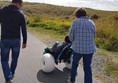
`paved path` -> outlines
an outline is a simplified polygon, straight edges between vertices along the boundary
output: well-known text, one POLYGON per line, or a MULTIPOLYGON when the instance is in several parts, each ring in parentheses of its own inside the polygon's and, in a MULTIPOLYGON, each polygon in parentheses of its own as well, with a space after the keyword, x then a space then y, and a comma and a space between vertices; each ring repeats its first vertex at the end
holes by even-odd
MULTIPOLYGON (((43 73, 41 70, 42 65, 42 61, 41 59, 43 55, 41 54, 43 54, 43 50, 46 46, 30 33, 30 35, 28 32, 28 44, 26 49, 21 49, 21 53, 20 54, 18 66, 17 68, 15 77, 13 81, 15 82, 13 83, 67 83, 66 81, 68 78, 70 70, 69 72, 69 70, 65 68, 64 64, 62 63, 58 65, 56 65, 56 69, 52 73, 48 74, 43 73)), ((78 75, 76 81, 76 83, 84 83, 83 80, 83 72, 82 67, 78 69, 78 75)), ((3 74, 1 68, 1 63, 0 66, 0 83, 4 83, 4 81, 3 74)), ((93 83, 103 83, 98 80, 96 80, 95 78, 93 83)))

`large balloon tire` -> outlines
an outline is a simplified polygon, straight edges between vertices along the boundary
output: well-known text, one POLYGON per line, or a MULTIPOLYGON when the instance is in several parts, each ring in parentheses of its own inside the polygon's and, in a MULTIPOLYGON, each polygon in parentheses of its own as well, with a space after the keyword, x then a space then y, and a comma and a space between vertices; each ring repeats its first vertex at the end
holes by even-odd
POLYGON ((47 53, 46 52, 43 56, 43 62, 42 60, 43 64, 42 71, 46 73, 49 73, 53 71, 55 67, 55 62, 54 58, 51 54, 47 53))
POLYGON ((65 63, 65 67, 69 69, 71 69, 72 65, 73 58, 73 54, 70 59, 70 63, 66 62, 65 63))
POLYGON ((66 68, 71 69, 72 63, 65 62, 65 66, 66 68))

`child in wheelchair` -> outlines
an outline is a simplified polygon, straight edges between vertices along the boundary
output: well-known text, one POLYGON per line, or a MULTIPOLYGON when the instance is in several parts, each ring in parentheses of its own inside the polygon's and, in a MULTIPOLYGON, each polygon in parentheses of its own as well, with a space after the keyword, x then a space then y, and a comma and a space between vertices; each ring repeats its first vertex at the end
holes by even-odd
POLYGON ((68 36, 66 36, 63 43, 62 44, 58 42, 55 43, 52 47, 53 48, 47 48, 49 47, 45 48, 44 53, 49 53, 54 57, 56 65, 57 64, 59 63, 57 62, 61 62, 61 61, 70 63, 70 58, 72 53, 72 49, 70 48, 71 46, 71 41, 70 41, 68 36))

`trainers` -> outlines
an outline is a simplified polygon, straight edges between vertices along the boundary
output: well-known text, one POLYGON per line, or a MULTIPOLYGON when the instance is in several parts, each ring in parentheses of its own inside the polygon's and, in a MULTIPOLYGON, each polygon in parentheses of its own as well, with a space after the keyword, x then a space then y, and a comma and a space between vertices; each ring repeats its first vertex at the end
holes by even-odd
POLYGON ((68 78, 67 83, 70 83, 70 79, 69 80, 68 78))
POLYGON ((13 81, 11 80, 8 81, 4 83, 13 83, 13 81))
POLYGON ((12 77, 12 81, 14 79, 15 75, 15 73, 12 77))
POLYGON ((67 83, 73 83, 75 82, 71 82, 69 78, 67 81, 67 83))

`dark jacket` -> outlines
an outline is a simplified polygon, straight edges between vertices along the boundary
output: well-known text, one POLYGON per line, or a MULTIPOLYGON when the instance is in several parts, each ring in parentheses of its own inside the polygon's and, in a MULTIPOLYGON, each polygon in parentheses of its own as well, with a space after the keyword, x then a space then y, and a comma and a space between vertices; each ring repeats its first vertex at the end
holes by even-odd
MULTIPOLYGON (((57 61, 57 58, 60 62, 63 58, 64 62, 68 62, 70 59, 72 53, 72 49, 69 47, 71 47, 71 43, 67 43, 63 42, 63 44, 57 43, 54 44, 51 50, 52 51, 52 55, 53 55, 55 60, 57 61)), ((57 65, 57 62, 56 63, 57 65)))
POLYGON ((23 13, 19 10, 18 9, 15 5, 11 5, 3 7, 0 11, 0 17, 1 31, 1 39, 20 39, 20 34, 21 36, 20 32, 22 31, 23 38, 23 42, 25 45, 27 41, 27 37, 26 24, 25 18, 23 13))
POLYGON ((63 42, 61 45, 61 43, 57 43, 57 41, 53 46, 51 50, 53 52, 56 54, 59 54, 65 46, 69 45, 68 44, 63 42))

